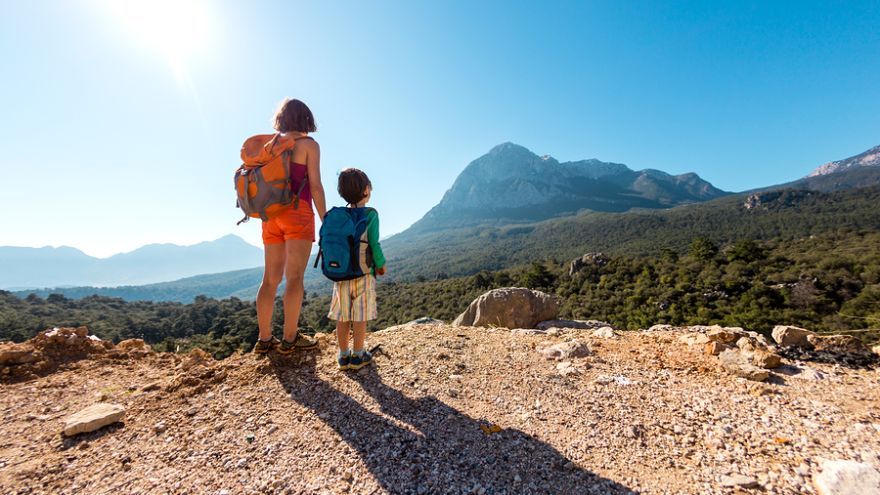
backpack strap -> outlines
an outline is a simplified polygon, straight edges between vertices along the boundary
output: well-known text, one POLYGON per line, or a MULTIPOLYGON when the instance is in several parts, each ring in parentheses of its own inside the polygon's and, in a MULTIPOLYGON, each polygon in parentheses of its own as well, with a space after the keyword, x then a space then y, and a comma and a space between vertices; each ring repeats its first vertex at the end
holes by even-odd
MULTIPOLYGON (((287 168, 287 176, 290 177, 293 169, 293 165, 294 161, 293 157, 295 148, 297 142, 303 139, 315 140, 309 136, 302 136, 300 137, 294 138, 294 147, 288 150, 288 160, 284 161, 287 168)), ((293 207, 294 209, 298 209, 299 200, 303 190, 308 182, 308 173, 307 171, 294 196, 293 207)))

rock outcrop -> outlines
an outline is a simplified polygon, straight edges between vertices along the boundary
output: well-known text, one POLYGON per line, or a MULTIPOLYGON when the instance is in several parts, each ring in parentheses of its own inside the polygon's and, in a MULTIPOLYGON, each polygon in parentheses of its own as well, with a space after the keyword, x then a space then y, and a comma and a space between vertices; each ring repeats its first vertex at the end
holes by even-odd
POLYGON ((586 268, 590 267, 599 268, 606 265, 609 261, 609 258, 603 253, 597 252, 595 253, 588 253, 570 262, 568 272, 569 276, 573 276, 586 268))
POLYGON ((509 328, 534 328, 538 323, 556 318, 558 311, 558 303, 554 296, 539 291, 522 288, 509 287, 491 290, 482 295, 471 303, 465 312, 458 316, 452 326, 493 326, 509 328))

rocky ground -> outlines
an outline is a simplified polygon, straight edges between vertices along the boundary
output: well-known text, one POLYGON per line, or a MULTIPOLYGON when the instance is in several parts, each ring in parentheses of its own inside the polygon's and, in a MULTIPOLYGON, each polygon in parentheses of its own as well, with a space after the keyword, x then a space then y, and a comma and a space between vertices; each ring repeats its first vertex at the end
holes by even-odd
POLYGON ((236 355, 220 362, 198 352, 185 356, 153 353, 135 342, 117 349, 95 343, 93 351, 80 349, 77 361, 33 365, 33 376, 6 371, 0 387, 0 494, 186 493, 190 494, 311 493, 414 493, 779 494, 816 493, 813 477, 821 475, 825 460, 855 461, 865 469, 880 468, 880 371, 872 366, 848 366, 787 358, 760 383, 732 374, 702 337, 713 329, 658 328, 641 332, 583 329, 520 330, 411 324, 372 334, 368 344, 380 346, 374 365, 355 373, 336 370, 334 342, 322 335, 320 349, 291 357, 236 355), (126 409, 121 422, 70 437, 61 434, 68 416, 96 403, 118 404, 126 409))

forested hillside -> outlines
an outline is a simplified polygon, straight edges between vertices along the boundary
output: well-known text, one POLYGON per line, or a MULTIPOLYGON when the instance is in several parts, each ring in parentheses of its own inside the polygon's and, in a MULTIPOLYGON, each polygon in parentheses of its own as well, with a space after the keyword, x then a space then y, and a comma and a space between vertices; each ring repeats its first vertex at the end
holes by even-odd
MULTIPOLYGON (((777 323, 790 323, 821 331, 862 330, 880 327, 880 234, 877 230, 861 231, 841 227, 836 232, 794 239, 765 242, 745 238, 723 245, 698 235, 691 239, 683 253, 669 248, 655 255, 594 255, 574 274, 569 274, 569 260, 559 262, 547 259, 505 270, 438 280, 404 283, 384 281, 379 284, 380 319, 370 324, 373 330, 427 316, 450 321, 481 293, 496 286, 525 286, 557 294, 562 300, 561 317, 604 319, 619 328, 634 329, 659 323, 736 325, 766 333, 777 323)), ((256 339, 256 316, 253 303, 235 298, 221 300, 199 297, 192 304, 136 302, 97 296, 74 301, 61 296, 18 298, 7 292, 0 292, 0 338, 21 341, 48 327, 86 325, 99 337, 115 340, 139 337, 163 350, 187 349, 198 345, 222 358, 237 349, 247 349, 256 339)), ((300 322, 310 330, 329 331, 334 324, 325 317, 329 304, 328 296, 307 297, 300 322)), ((857 332, 859 336, 872 340, 877 333, 857 332)), ((280 335, 280 321, 276 318, 276 334, 280 335)))
POLYGON ((743 239, 762 240, 792 240, 815 235, 832 234, 841 229, 880 231, 880 186, 827 193, 794 190, 760 193, 751 201, 744 195, 663 210, 646 210, 623 213, 588 213, 530 224, 470 227, 425 234, 405 233, 390 238, 383 243, 391 268, 390 275, 395 279, 410 280, 422 277, 429 279, 473 274, 483 270, 496 270, 543 259, 567 260, 589 251, 602 251, 612 255, 654 256, 665 250, 684 252, 694 238, 702 236, 720 245, 733 243, 743 239))

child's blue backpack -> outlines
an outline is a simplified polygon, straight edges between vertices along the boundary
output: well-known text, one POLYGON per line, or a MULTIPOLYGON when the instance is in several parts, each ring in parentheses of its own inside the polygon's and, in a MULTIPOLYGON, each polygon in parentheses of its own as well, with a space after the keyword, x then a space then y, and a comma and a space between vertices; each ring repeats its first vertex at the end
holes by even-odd
POLYGON ((319 251, 316 257, 314 267, 320 262, 323 274, 332 281, 339 281, 355 279, 370 273, 372 261, 366 234, 367 224, 367 215, 371 208, 359 208, 333 207, 327 213, 320 228, 319 251))

